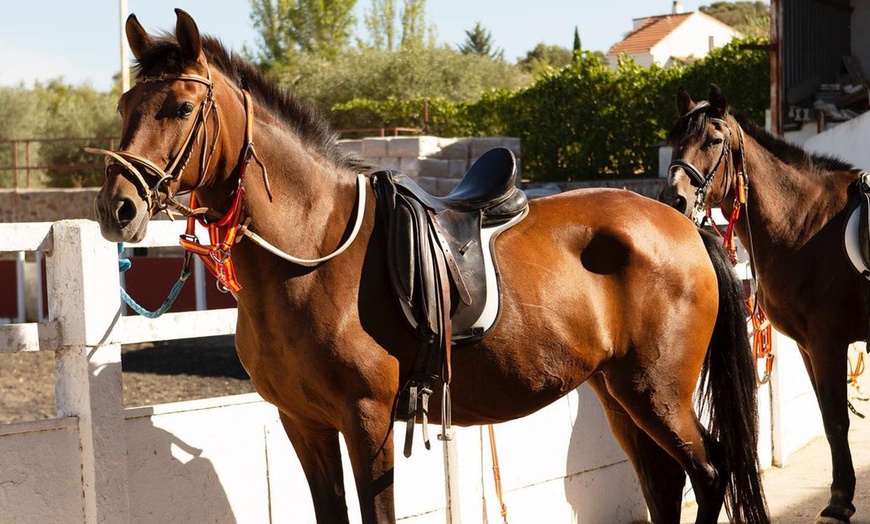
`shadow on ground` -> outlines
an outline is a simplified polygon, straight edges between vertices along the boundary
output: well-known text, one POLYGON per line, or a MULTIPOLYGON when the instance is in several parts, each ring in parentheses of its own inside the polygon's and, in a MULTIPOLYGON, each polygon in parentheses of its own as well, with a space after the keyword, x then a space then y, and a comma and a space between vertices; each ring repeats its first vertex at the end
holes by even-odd
POLYGON ((236 353, 233 336, 216 336, 192 339, 147 343, 123 346, 122 355, 122 367, 124 372, 137 373, 146 373, 162 375, 191 375, 205 377, 224 377, 242 380, 250 378, 240 363, 236 353))

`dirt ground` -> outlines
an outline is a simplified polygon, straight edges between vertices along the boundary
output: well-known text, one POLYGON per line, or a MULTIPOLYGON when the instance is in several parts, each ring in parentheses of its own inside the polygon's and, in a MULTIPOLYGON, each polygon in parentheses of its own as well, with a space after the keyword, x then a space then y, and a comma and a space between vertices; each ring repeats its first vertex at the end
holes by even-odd
MULTIPOLYGON (((237 358, 232 335, 122 346, 123 394, 125 407, 130 407, 254 392, 249 379, 237 358)), ((43 352, 0 355, 0 423, 5 422, 50 418, 55 416, 54 378, 54 352, 43 352)))

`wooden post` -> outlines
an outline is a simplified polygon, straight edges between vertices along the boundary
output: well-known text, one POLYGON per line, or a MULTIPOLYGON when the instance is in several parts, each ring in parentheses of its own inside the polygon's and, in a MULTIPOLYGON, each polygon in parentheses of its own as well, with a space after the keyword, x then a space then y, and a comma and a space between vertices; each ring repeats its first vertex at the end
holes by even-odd
POLYGON ((56 398, 58 417, 78 417, 82 468, 85 523, 129 523, 129 500, 126 488, 126 444, 122 394, 120 344, 107 343, 120 317, 120 298, 116 247, 100 236, 98 224, 87 220, 67 220, 55 223, 52 228, 53 248, 48 255, 47 284, 49 291, 49 317, 62 326, 59 348, 56 352, 56 398))

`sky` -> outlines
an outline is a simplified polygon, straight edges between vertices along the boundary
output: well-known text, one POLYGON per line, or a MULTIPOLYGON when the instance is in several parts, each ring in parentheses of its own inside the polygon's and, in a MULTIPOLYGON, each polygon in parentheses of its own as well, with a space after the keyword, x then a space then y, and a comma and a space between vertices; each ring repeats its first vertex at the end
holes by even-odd
MULTIPOLYGON (((99 90, 108 90, 112 84, 112 78, 120 69, 120 33, 122 25, 118 0, 0 0, 0 85, 13 86, 60 77, 71 84, 87 84, 99 90)), ((478 22, 491 34, 495 46, 502 49, 507 60, 513 62, 540 43, 572 49, 575 26, 579 32, 584 49, 606 51, 632 29, 632 18, 671 13, 672 0, 427 0, 426 7, 428 22, 436 27, 437 43, 458 46, 465 40, 467 32, 478 22)), ((256 50, 257 34, 250 21, 250 0, 127 0, 128 12, 134 14, 149 32, 174 29, 175 23, 174 7, 180 7, 192 15, 202 33, 218 37, 229 48, 240 52, 243 46, 256 50)), ((690 12, 713 1, 683 0, 683 11, 690 12)), ((355 15, 360 22, 370 6, 371 0, 358 0, 355 15)), ((356 35, 366 39, 367 33, 359 21, 356 35)))

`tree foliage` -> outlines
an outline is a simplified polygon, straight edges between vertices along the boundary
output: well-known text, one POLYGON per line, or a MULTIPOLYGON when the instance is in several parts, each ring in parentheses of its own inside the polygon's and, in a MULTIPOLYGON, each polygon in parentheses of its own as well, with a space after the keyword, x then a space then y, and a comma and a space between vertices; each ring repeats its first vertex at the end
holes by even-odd
POLYGON ((719 1, 699 8, 700 11, 738 30, 746 37, 769 37, 770 23, 770 4, 760 1, 745 1, 733 2, 719 1))
MULTIPOLYGON (((381 101, 392 97, 402 100, 412 100, 422 97, 438 98, 466 102, 478 99, 484 91, 503 86, 513 90, 530 84, 530 77, 508 63, 474 55, 464 55, 448 48, 413 47, 392 53, 371 49, 350 50, 328 63, 312 60, 304 62, 294 74, 282 77, 294 93, 313 102, 321 110, 328 111, 337 104, 348 102, 354 98, 381 101)), ((337 119, 337 127, 373 127, 367 122, 365 126, 346 119, 337 119)))
POLYGON ((463 54, 470 54, 497 59, 503 59, 503 50, 496 48, 490 31, 484 28, 480 22, 477 22, 473 28, 465 31, 466 39, 462 44, 458 46, 458 50, 463 54))
POLYGON ((426 0, 404 0, 401 16, 402 25, 401 48, 406 49, 417 47, 422 47, 426 44, 428 36, 430 44, 434 44, 434 38, 431 38, 432 34, 432 30, 426 18, 426 0))
MULTIPOLYGON (((118 93, 99 92, 87 86, 71 86, 59 80, 53 80, 45 84, 36 83, 32 89, 21 86, 13 88, 0 88, 0 120, 4 125, 0 127, 0 140, 45 139, 60 139, 88 137, 110 137, 116 135, 120 126, 120 120, 116 108, 118 93)), ((54 167, 30 171, 33 186, 76 187, 99 185, 104 179, 100 159, 83 152, 82 148, 87 144, 105 148, 108 144, 104 140, 78 141, 63 141, 30 143, 30 165, 55 166, 75 164, 97 166, 72 168, 54 167)), ((0 167, 12 166, 13 161, 12 144, 0 144, 0 167)), ((10 187, 14 184, 12 170, 2 169, 0 173, 0 187, 10 187)), ((26 161, 26 150, 23 144, 18 146, 18 164, 23 165, 26 161)))
POLYGON ((393 51, 397 49, 396 4, 396 0, 372 0, 371 8, 365 15, 365 24, 371 37, 371 46, 375 49, 383 51, 393 51))
POLYGON ((538 43, 532 50, 528 51, 525 57, 521 58, 517 61, 517 66, 524 71, 531 74, 537 74, 549 68, 559 69, 568 65, 571 63, 574 53, 566 48, 556 45, 547 45, 543 43, 538 43))
POLYGON ((355 21, 353 10, 357 0, 251 0, 251 19, 255 28, 259 34, 260 62, 265 65, 276 63, 294 63, 297 53, 306 53, 329 59, 333 58, 349 45, 355 21))

